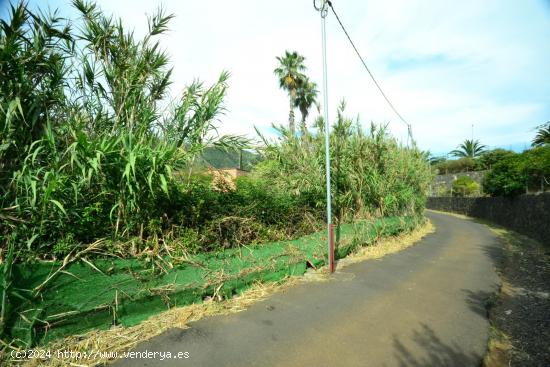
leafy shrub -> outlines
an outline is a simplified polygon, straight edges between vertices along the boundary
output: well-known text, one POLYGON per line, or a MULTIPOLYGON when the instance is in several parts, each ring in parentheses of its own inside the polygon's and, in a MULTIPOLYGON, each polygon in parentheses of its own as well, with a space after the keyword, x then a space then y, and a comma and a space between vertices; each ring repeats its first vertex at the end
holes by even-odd
POLYGON ((444 185, 440 185, 436 187, 433 192, 434 196, 440 197, 444 197, 451 196, 452 192, 452 189, 444 185))
POLYGON ((468 196, 479 195, 480 191, 480 185, 476 182, 469 176, 461 176, 454 180, 452 184, 453 192, 453 196, 468 196))
POLYGON ((450 160, 446 160, 435 164, 433 168, 437 169, 438 174, 460 173, 461 172, 475 171, 481 169, 477 159, 467 157, 463 158, 450 160))
POLYGON ((438 174, 445 174, 475 171, 486 170, 491 169, 493 165, 505 158, 515 154, 514 152, 503 149, 494 149, 492 150, 484 151, 476 158, 467 157, 450 160, 440 158, 432 161, 432 165, 436 169, 438 174))
POLYGON ((75 242, 73 234, 69 233, 63 238, 62 238, 58 241, 57 241, 53 247, 53 254, 57 257, 62 258, 69 254, 77 245, 75 242))
POLYGON ((248 243, 285 239, 312 232, 320 228, 320 217, 316 217, 312 208, 303 197, 293 195, 278 189, 255 173, 237 178, 235 182, 235 189, 223 191, 217 190, 212 186, 213 176, 203 173, 195 173, 182 178, 176 190, 170 193, 170 198, 160 204, 168 219, 162 227, 165 232, 173 231, 172 236, 177 243, 184 242, 187 251, 211 250, 236 246, 248 243), (192 239, 183 241, 179 236, 192 239))
POLYGON ((482 153, 478 159, 480 169, 486 170, 490 169, 497 163, 505 158, 515 155, 516 153, 512 151, 503 149, 492 149, 494 150, 489 150, 482 153))
POLYGON ((494 165, 492 169, 486 174, 483 184, 485 192, 493 196, 510 196, 522 194, 529 190, 537 191, 550 187, 550 146, 544 146, 528 150, 520 154, 516 154, 506 157, 494 165))
POLYGON ((200 237, 197 230, 192 228, 176 227, 173 235, 175 239, 172 243, 175 247, 175 251, 174 256, 179 257, 186 255, 184 254, 193 253, 197 253, 204 250, 200 237))
POLYGON ((204 243, 203 249, 210 250, 224 248, 238 247, 239 245, 269 241, 270 240, 284 239, 287 237, 283 235, 278 237, 273 235, 273 231, 268 227, 251 217, 228 216, 224 216, 209 222, 203 229, 204 243))

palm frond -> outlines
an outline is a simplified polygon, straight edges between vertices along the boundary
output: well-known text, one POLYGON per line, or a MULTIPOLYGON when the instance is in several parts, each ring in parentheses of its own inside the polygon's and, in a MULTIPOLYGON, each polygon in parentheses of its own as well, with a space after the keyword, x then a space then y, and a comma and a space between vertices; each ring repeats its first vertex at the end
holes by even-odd
POLYGON ((466 157, 475 158, 479 156, 486 150, 486 146, 482 144, 477 140, 472 140, 466 139, 463 143, 459 145, 457 149, 451 151, 450 154, 456 157, 466 157))
POLYGON ((549 144, 550 144, 550 121, 549 121, 544 124, 537 126, 537 133, 532 142, 532 146, 536 147, 537 146, 543 146, 549 144))

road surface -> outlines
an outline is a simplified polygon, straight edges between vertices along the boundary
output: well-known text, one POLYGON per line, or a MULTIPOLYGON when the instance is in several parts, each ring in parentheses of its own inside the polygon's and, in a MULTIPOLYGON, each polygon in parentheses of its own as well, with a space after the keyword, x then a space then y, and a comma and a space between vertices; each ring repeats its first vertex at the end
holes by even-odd
POLYGON ((349 266, 336 273, 330 281, 301 284, 276 294, 241 313, 207 318, 191 323, 189 329, 172 329, 137 346, 135 351, 170 352, 174 357, 179 352, 188 352, 188 359, 127 359, 117 361, 116 366, 199 366, 204 367, 241 366, 362 366, 379 366, 458 367, 479 366, 487 346, 489 327, 486 311, 486 305, 490 295, 497 291, 499 280, 494 268, 499 256, 498 239, 483 225, 444 214, 427 212, 437 230, 414 246, 378 260, 369 260, 349 266))

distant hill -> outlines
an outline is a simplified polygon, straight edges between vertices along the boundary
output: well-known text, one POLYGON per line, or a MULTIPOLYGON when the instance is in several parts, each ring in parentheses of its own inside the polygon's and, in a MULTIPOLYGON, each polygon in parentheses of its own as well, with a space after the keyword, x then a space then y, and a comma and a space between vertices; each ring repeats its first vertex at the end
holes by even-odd
POLYGON ((251 170, 253 166, 260 161, 260 156, 259 154, 249 150, 226 150, 214 147, 210 147, 205 149, 195 162, 195 165, 199 167, 210 167, 218 169, 238 168, 247 171, 251 170), (242 166, 240 164, 242 158, 242 166))

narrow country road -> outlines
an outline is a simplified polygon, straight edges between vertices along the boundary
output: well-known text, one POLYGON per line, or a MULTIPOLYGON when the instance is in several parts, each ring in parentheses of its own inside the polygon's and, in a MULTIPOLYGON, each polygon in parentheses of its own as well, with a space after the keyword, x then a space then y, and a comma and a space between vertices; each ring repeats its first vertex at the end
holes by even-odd
POLYGON ((483 225, 443 214, 427 212, 437 230, 414 246, 378 260, 370 260, 351 265, 336 273, 331 281, 302 284, 276 294, 241 313, 207 318, 190 324, 189 330, 173 329, 138 346, 136 351, 169 351, 173 354, 189 352, 189 359, 158 360, 160 359, 118 360, 117 366, 255 366, 361 366, 478 367, 487 347, 489 327, 485 308, 490 295, 497 290, 499 281, 494 266, 499 257, 497 238, 483 225))

